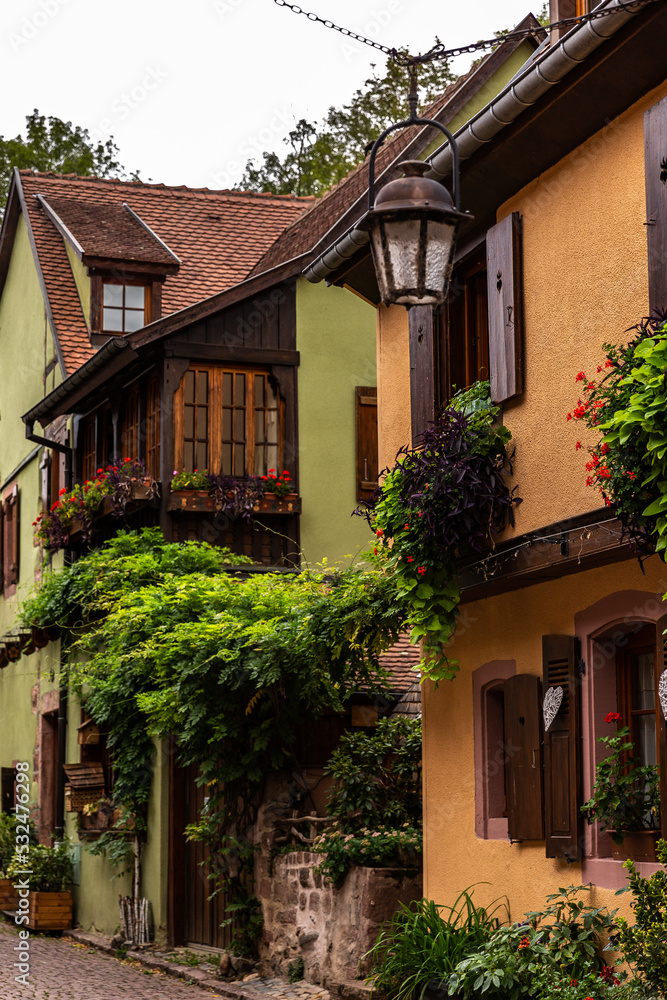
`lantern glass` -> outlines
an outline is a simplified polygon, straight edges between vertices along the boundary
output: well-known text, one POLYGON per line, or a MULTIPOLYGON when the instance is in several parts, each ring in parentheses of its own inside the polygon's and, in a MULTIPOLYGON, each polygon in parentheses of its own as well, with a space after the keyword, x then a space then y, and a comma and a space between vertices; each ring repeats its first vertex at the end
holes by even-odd
POLYGON ((371 227, 371 244, 381 297, 384 304, 401 304, 405 306, 439 304, 445 300, 451 270, 454 245, 460 221, 456 218, 443 220, 442 212, 435 217, 429 213, 397 212, 378 212, 371 227))

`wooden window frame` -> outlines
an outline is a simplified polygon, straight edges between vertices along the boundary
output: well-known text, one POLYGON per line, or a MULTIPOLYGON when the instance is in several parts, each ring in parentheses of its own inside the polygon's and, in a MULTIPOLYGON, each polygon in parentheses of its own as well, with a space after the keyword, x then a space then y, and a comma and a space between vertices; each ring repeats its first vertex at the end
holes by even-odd
POLYGON ((140 387, 136 384, 129 389, 124 398, 120 434, 120 446, 121 454, 117 456, 120 462, 126 457, 133 461, 140 457, 141 447, 140 402, 140 387))
POLYGON ((472 675, 474 718, 475 792, 475 833, 478 838, 486 840, 508 840, 508 819, 505 811, 499 816, 496 806, 500 796, 498 785, 505 791, 507 752, 503 735, 499 744, 497 730, 503 730, 503 719, 493 712, 494 706, 491 699, 502 690, 505 681, 516 675, 516 661, 491 661, 474 670, 472 675))
POLYGON ((103 285, 108 284, 143 287, 145 291, 144 314, 144 326, 161 318, 162 280, 155 280, 150 276, 131 276, 116 272, 112 273, 97 272, 91 275, 91 284, 90 325, 91 333, 100 334, 110 337, 117 336, 125 336, 129 334, 119 331, 106 331, 103 327, 103 285))
POLYGON ((19 580, 20 570, 20 550, 19 546, 20 534, 20 496, 18 483, 5 490, 2 500, 2 579, 4 596, 9 597, 15 594, 19 580))
POLYGON ((657 683, 655 657, 656 645, 655 626, 646 623, 640 631, 632 636, 626 646, 619 650, 616 659, 616 676, 617 710, 621 716, 624 724, 630 728, 630 740, 636 744, 635 717, 639 715, 652 715, 655 723, 656 749, 658 745, 660 723, 659 714, 660 708, 658 697, 654 697, 654 705, 652 709, 639 710, 632 707, 632 669, 630 661, 632 656, 643 653, 653 653, 653 671, 654 679, 657 683))
POLYGON ((162 411, 160 391, 160 382, 156 372, 147 377, 145 391, 146 407, 144 445, 144 458, 147 470, 150 476, 158 482, 161 477, 161 415, 162 411))
MULTIPOLYGON (((184 454, 185 428, 185 380, 188 372, 199 373, 207 372, 208 376, 207 453, 207 468, 210 473, 216 474, 222 472, 223 375, 246 375, 245 430, 245 452, 244 475, 235 478, 243 478, 254 475, 255 451, 255 428, 254 377, 259 374, 271 379, 271 370, 260 366, 237 367, 228 365, 192 363, 184 374, 174 397, 174 469, 180 471, 185 469, 184 454)), ((283 466, 285 438, 285 401, 276 384, 275 389, 278 405, 277 449, 278 453, 276 475, 283 466)))
POLYGON ((456 264, 453 271, 447 302, 435 312, 436 328, 438 380, 437 387, 439 405, 445 407, 455 392, 469 387, 480 378, 490 379, 489 364, 488 310, 486 244, 482 243, 456 264), (463 363, 465 385, 454 384, 456 366, 452 354, 454 346, 462 346, 464 354, 463 363), (456 338, 452 333, 456 323, 456 338), (460 309, 461 315, 455 314, 460 309))

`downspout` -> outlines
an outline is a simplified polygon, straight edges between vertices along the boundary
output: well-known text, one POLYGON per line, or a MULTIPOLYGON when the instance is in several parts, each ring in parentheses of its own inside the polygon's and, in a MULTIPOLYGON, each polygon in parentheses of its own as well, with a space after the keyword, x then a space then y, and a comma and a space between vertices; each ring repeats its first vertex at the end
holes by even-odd
MULTIPOLYGON (((65 833, 65 778, 64 765, 66 761, 67 718, 68 710, 68 685, 61 682, 59 689, 59 698, 57 724, 56 802, 55 835, 57 840, 62 840, 65 833)), ((65 455, 65 489, 71 489, 73 476, 72 461, 72 447, 68 445, 37 435, 33 432, 34 420, 25 420, 25 436, 30 441, 65 455)), ((70 562, 70 549, 65 549, 65 560, 70 562)))

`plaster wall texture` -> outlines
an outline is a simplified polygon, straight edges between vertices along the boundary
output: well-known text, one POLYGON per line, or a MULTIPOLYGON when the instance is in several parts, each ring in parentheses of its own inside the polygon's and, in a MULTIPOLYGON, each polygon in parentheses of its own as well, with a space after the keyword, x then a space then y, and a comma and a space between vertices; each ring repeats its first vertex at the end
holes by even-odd
POLYGON ((84 316, 89 329, 90 327, 91 280, 87 273, 87 269, 79 259, 69 243, 65 239, 64 243, 72 272, 76 285, 84 316))
POLYGON ((370 537, 365 519, 350 516, 356 505, 356 440, 355 387, 376 385, 375 333, 375 308, 344 289, 311 284, 301 277, 297 283, 297 345, 301 359, 298 376, 299 448, 299 480, 303 504, 300 529, 303 558, 311 566, 325 558, 330 562, 342 559, 369 545, 370 537))
POLYGON ((566 415, 576 405, 581 386, 574 381, 579 370, 595 377, 597 365, 604 362, 602 343, 629 339, 625 331, 648 313, 648 302, 643 113, 667 93, 667 83, 641 100, 503 205, 498 212, 499 221, 512 212, 521 212, 523 228, 524 305, 525 309, 524 394, 505 405, 504 421, 511 430, 516 451, 513 475, 524 501, 517 512, 515 529, 507 531, 508 537, 602 506, 598 494, 585 485, 586 450, 575 451, 576 440, 589 441, 578 421, 566 421, 566 415))
POLYGON ((393 467, 398 449, 411 441, 410 372, 408 322, 408 312, 401 306, 386 307, 381 305, 377 311, 377 350, 379 469, 393 467))
MULTIPOLYGON (((440 903, 451 903, 460 890, 483 878, 491 884, 476 887, 476 902, 488 902, 502 894, 508 895, 513 919, 519 919, 524 912, 541 907, 547 894, 564 885, 582 884, 582 865, 546 858, 544 841, 511 845, 507 840, 482 840, 475 835, 475 785, 482 777, 475 773, 472 671, 492 660, 516 661, 516 673, 542 674, 542 634, 575 634, 574 615, 615 591, 636 590, 664 593, 667 588, 667 567, 655 556, 645 563, 646 576, 632 559, 463 605, 461 624, 449 652, 460 661, 460 672, 452 682, 443 682, 435 692, 430 682, 423 684, 425 841, 424 870, 424 894, 440 903)), ((616 907, 629 916, 629 898, 615 896, 611 889, 594 888, 590 895, 591 904, 616 907)))

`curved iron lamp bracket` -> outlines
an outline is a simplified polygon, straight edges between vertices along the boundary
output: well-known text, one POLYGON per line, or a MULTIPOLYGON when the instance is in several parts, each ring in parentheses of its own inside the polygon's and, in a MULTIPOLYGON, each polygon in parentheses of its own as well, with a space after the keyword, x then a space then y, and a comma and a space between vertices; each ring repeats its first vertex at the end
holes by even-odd
POLYGON ((416 110, 410 100, 411 108, 409 118, 391 126, 384 131, 373 144, 370 155, 369 166, 368 209, 373 210, 375 202, 375 160, 378 149, 389 135, 394 131, 414 125, 429 125, 438 129, 445 135, 449 142, 452 150, 453 166, 453 206, 455 210, 460 211, 459 187, 459 153, 457 144, 451 132, 445 126, 434 120, 421 118, 416 114, 416 110))

